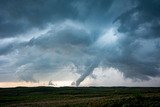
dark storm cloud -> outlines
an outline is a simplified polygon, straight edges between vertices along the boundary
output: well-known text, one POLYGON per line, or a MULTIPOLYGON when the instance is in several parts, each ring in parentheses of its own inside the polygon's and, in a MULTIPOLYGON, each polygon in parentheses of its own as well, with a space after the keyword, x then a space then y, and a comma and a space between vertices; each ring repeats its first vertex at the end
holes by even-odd
POLYGON ((61 0, 48 0, 47 2, 42 0, 35 0, 31 1, 25 0, 17 0, 19 1, 13 0, 2 0, 0 6, 1 9, 0 12, 1 19, 0 24, 1 22, 0 30, 1 34, 0 35, 1 38, 14 36, 17 34, 22 33, 33 28, 33 27, 37 27, 40 28, 47 24, 49 23, 47 22, 54 20, 56 21, 61 19, 62 18, 66 18, 71 16, 71 12, 72 13, 74 17, 74 9, 70 6, 71 0, 69 0, 66 2, 65 2, 61 0))
POLYGON ((152 38, 159 38, 160 28, 160 13, 159 15, 160 7, 160 2, 157 0, 137 0, 137 6, 134 8, 130 10, 129 10, 118 17, 117 20, 119 20, 121 24, 118 30, 120 31, 118 32, 129 32, 130 36, 135 36, 135 38, 145 38, 143 39, 152 38))
POLYGON ((77 46, 78 44, 78 46, 83 45, 81 46, 86 45, 90 45, 92 43, 92 39, 90 35, 83 29, 77 29, 69 26, 68 25, 66 29, 66 27, 58 31, 54 31, 48 32, 48 34, 44 36, 42 35, 41 37, 34 39, 34 38, 30 40, 29 45, 35 45, 45 48, 52 48, 64 46, 69 45, 77 46))
MULTIPOLYGON (((0 5, 0 36, 1 40, 9 37, 15 37, 15 39, 20 41, 13 41, 8 43, 4 40, 4 44, 1 43, 0 48, 0 55, 4 57, 8 57, 14 61, 14 63, 10 63, 9 67, 15 68, 16 73, 20 79, 27 81, 37 81, 34 77, 37 74, 42 74, 66 70, 70 71, 74 70, 81 75, 77 80, 75 84, 78 86, 85 78, 93 72, 95 68, 102 67, 106 68, 111 67, 119 70, 126 77, 136 79, 147 80, 151 77, 160 76, 160 29, 160 17, 159 13, 160 9, 160 2, 157 0, 138 0, 134 1, 126 0, 118 1, 120 0, 100 0, 102 1, 92 0, 88 1, 84 0, 74 1, 76 0, 54 0, 42 1, 38 0, 28 1, 23 0, 19 1, 10 0, 10 1, 4 0, 0 5), (48 26, 49 30, 45 33, 22 37, 21 35, 35 28, 42 30, 47 29, 48 26), (17 38, 21 37, 21 39, 17 38)), ((3 64, 3 68, 8 65, 3 64)))
POLYGON ((93 14, 93 12, 97 13, 102 12, 99 14, 104 14, 111 5, 112 1, 113 0, 103 0, 100 2, 95 2, 95 0, 86 1, 84 0, 79 1, 69 0, 66 1, 62 0, 46 0, 48 1, 40 0, 34 0, 30 1, 26 0, 1 0, 0 7, 0 38, 3 38, 15 36, 19 34, 21 34, 30 30, 35 27, 37 28, 41 28, 45 27, 48 23, 53 23, 67 19, 80 20, 84 20, 88 17, 85 16, 92 16, 88 14, 93 14))
POLYGON ((160 13, 159 15, 160 7, 160 1, 156 0, 137 0, 136 2, 137 6, 134 8, 125 12, 116 19, 120 24, 118 31, 122 33, 125 33, 126 35, 125 39, 121 41, 119 45, 122 49, 122 56, 121 56, 119 61, 115 61, 120 65, 122 65, 122 67, 117 67, 122 71, 123 71, 126 76, 133 77, 134 75, 139 78, 145 79, 146 78, 147 80, 147 76, 155 76, 159 75, 160 71, 159 72, 160 60, 159 62, 160 54, 160 48, 156 45, 160 43, 160 13))
POLYGON ((7 45, 5 46, 1 46, 0 49, 0 55, 6 54, 11 52, 12 50, 13 52, 13 46, 11 45, 7 45))

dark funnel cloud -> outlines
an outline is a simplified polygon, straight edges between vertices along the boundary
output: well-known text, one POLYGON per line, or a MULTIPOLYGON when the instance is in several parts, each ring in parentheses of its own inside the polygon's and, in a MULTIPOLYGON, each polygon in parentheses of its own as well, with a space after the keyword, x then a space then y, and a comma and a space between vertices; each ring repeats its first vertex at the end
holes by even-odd
POLYGON ((88 76, 91 76, 93 72, 96 68, 113 68, 123 73, 124 77, 133 79, 148 80, 152 77, 160 77, 160 1, 158 0, 99 0, 46 0, 34 0, 30 1, 26 0, 1 0, 0 7, 0 75, 5 72, 15 74, 20 80, 37 82, 37 76, 43 77, 55 72, 64 72, 62 71, 74 72, 80 76, 76 81, 75 79, 72 85, 79 86, 82 81, 88 76))

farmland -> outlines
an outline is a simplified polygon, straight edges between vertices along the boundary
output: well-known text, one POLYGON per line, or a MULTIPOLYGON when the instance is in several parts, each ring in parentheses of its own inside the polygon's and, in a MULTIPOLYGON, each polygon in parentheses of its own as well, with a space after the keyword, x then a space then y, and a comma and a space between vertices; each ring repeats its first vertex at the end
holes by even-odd
POLYGON ((160 107, 160 88, 142 87, 17 87, 15 88, 0 88, 0 107, 24 107, 22 106, 29 107, 79 107, 147 107, 145 106, 154 107, 160 107))

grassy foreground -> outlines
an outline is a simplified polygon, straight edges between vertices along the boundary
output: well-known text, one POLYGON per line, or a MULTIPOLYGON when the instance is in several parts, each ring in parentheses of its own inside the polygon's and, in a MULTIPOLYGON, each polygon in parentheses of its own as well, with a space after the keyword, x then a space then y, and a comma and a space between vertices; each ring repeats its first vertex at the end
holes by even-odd
POLYGON ((0 107, 24 107, 22 106, 29 107, 58 107, 109 107, 160 107, 160 88, 142 88, 136 87, 138 88, 117 87, 62 87, 58 88, 50 87, 29 87, 31 88, 23 87, 19 87, 15 88, 0 88, 0 107))

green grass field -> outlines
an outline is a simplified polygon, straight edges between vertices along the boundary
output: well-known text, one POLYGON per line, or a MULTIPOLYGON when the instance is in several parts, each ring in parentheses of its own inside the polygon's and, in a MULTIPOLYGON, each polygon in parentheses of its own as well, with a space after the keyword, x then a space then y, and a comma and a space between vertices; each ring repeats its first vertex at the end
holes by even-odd
POLYGON ((137 87, 133 88, 121 87, 62 87, 58 88, 50 87, 29 87, 31 88, 23 87, 18 87, 16 88, 0 88, 0 107, 45 107, 96 107, 160 107, 160 88, 141 88, 137 87))

